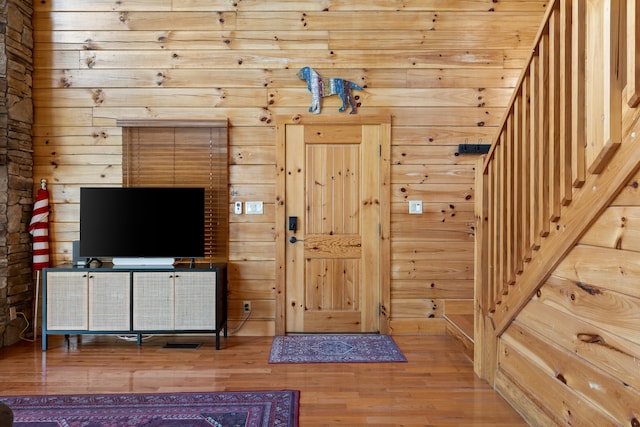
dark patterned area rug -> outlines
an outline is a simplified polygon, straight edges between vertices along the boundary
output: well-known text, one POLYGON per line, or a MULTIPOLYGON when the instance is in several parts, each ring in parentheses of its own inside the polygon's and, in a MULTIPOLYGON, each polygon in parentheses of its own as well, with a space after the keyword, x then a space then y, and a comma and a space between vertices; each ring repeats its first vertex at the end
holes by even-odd
POLYGON ((290 336, 276 336, 273 340, 269 363, 355 363, 406 362, 407 360, 390 336, 380 335, 292 335, 290 336))
POLYGON ((191 426, 223 426, 260 427, 275 426, 298 427, 299 391, 280 391, 187 393, 159 394, 121 394, 75 395, 0 396, 0 401, 8 405, 14 413, 14 427, 50 427, 67 426, 72 427, 89 426, 93 427, 132 426, 164 427, 191 426))

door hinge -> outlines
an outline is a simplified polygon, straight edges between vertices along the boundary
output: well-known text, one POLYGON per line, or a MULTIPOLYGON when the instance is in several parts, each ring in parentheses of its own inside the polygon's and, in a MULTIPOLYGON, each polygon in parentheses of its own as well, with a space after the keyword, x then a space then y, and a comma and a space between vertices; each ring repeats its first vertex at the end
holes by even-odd
POLYGON ((379 157, 383 156, 382 155, 382 146, 383 145, 379 144, 379 157))
POLYGON ((381 236, 381 224, 379 224, 378 227, 378 234, 380 238, 381 236))

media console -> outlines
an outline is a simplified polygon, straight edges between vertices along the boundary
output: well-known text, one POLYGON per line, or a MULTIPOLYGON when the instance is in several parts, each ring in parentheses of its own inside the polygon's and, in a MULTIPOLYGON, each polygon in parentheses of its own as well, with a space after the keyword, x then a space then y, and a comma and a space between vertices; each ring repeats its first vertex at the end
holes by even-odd
POLYGON ((220 349, 220 332, 227 336, 227 286, 226 263, 201 265, 197 264, 193 267, 177 265, 171 268, 161 267, 114 267, 108 264, 97 267, 76 267, 69 265, 43 269, 42 328, 42 351, 47 350, 47 336, 55 334, 75 335, 90 334, 104 334, 137 335, 138 346, 142 341, 142 335, 161 334, 216 333, 216 349, 220 349))

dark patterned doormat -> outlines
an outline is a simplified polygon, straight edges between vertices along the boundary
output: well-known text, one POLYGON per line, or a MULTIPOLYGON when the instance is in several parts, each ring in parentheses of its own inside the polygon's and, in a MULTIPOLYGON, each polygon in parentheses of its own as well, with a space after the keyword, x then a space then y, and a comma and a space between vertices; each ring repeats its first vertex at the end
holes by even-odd
POLYGON ((0 396, 0 400, 11 408, 14 414, 14 427, 46 427, 65 426, 74 427, 87 426, 96 427, 147 426, 151 427, 202 426, 251 426, 268 427, 275 426, 298 427, 299 392, 286 390, 278 391, 142 394, 56 395, 17 396, 0 396))
POLYGON ((270 356, 269 363, 369 363, 392 362, 406 362, 407 360, 391 337, 383 335, 292 335, 290 336, 276 336, 273 341, 270 356))

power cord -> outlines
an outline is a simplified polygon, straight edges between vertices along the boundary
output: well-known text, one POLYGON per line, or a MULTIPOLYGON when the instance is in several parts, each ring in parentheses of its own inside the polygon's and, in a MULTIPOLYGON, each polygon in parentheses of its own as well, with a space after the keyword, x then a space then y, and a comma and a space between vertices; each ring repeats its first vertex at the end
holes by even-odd
MULTIPOLYGON (((137 342, 138 339, 136 335, 118 335, 117 338, 124 341, 129 342, 137 342)), ((154 335, 143 335, 140 340, 142 341, 146 341, 154 337, 154 335)))
POLYGON ((29 321, 27 317, 24 312, 16 312, 17 315, 21 315, 25 320, 26 324, 25 328, 20 332, 18 337, 22 340, 29 342, 35 342, 35 339, 31 339, 27 338, 24 336, 25 332, 29 329, 30 325, 29 321))
POLYGON ((238 332, 242 329, 246 322, 251 316, 252 311, 249 311, 244 319, 241 319, 240 323, 236 328, 230 329, 227 330, 228 335, 233 335, 238 332))

